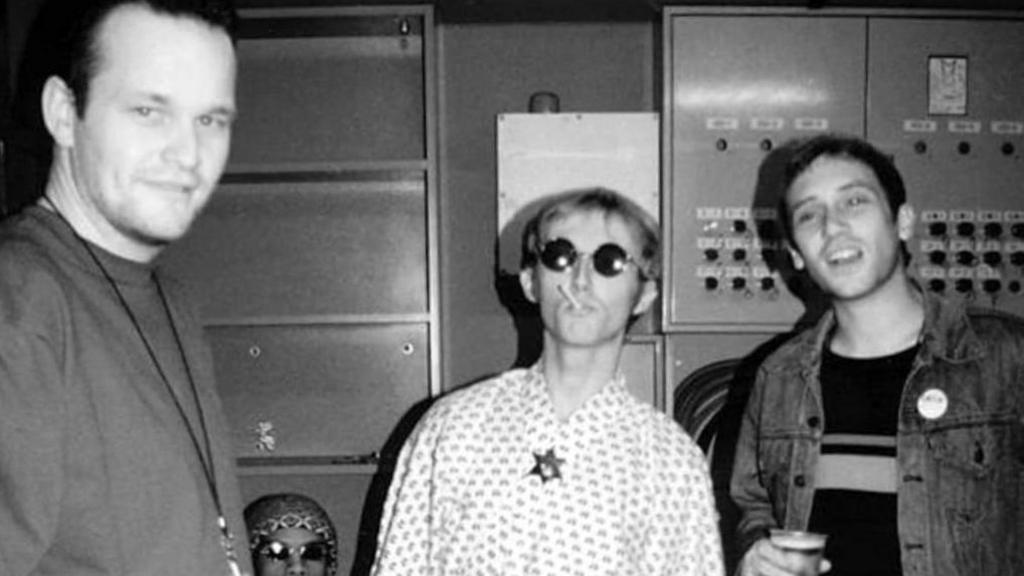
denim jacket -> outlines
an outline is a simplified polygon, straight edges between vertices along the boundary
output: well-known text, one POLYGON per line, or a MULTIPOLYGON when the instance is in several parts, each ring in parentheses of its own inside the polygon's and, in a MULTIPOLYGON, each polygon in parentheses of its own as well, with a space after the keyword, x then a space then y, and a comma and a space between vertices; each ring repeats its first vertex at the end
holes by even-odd
MULTIPOLYGON (((898 530, 904 576, 982 576, 1024 574, 1024 328, 1024 320, 995 310, 967 309, 925 293, 925 319, 918 352, 902 394, 896 443, 898 530), (919 400, 927 390, 926 398, 940 401, 919 408, 919 400)), ((806 530, 811 513, 816 469, 824 424, 819 373, 823 346, 835 320, 831 311, 814 327, 786 343, 761 365, 742 421, 730 489, 742 515, 738 528, 741 551, 746 549, 772 526, 806 530)))

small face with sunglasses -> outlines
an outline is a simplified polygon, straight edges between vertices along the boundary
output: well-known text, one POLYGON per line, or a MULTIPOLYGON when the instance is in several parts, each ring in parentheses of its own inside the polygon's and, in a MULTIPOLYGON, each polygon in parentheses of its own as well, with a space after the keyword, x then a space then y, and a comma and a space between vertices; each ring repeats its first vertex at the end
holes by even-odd
POLYGON ((283 528, 262 539, 256 548, 254 556, 254 566, 257 576, 275 576, 279 574, 315 576, 325 576, 329 552, 328 544, 319 536, 308 530, 299 528, 283 528))
POLYGON ((571 212, 548 223, 538 247, 538 265, 520 272, 520 279, 525 296, 539 306, 545 330, 545 347, 564 343, 579 346, 618 342, 625 333, 631 317, 645 313, 657 295, 657 284, 644 276, 644 263, 639 258, 641 248, 638 236, 619 216, 595 210, 571 212))

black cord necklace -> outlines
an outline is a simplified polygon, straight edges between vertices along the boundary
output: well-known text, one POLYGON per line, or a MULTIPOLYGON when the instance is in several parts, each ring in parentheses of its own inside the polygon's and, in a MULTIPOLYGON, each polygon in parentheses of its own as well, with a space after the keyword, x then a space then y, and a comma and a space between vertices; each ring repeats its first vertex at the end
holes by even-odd
POLYGON ((47 197, 42 197, 45 203, 69 229, 72 234, 87 252, 115 294, 120 305, 126 313, 167 391, 187 431, 194 449, 198 458, 218 515, 218 527, 221 533, 221 545, 224 550, 232 576, 242 576, 234 543, 234 538, 227 525, 216 481, 216 473, 210 437, 198 391, 185 351, 184 346, 159 279, 153 270, 150 275, 155 287, 182 362, 195 405, 199 428, 203 441, 202 446, 195 428, 157 357, 156 353, 137 318, 116 282, 93 249, 89 242, 82 237, 52 201, 47 197))

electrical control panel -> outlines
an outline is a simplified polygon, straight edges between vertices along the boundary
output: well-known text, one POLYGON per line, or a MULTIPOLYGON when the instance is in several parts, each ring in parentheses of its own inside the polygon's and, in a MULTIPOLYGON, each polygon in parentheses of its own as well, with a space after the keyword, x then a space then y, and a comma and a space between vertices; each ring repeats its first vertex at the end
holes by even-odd
POLYGON ((918 223, 909 247, 913 256, 911 267, 926 290, 1024 315, 1024 71, 1024 20, 875 18, 869 25, 868 110, 866 116, 866 137, 892 155, 905 180, 909 202, 917 209, 918 223), (892 89, 902 84, 908 89, 892 89))
POLYGON ((668 40, 665 211, 669 218, 665 326, 668 332, 781 332, 816 316, 824 302, 807 278, 793 271, 775 215, 785 149, 789 141, 825 131, 863 136, 893 157, 906 182, 909 200, 919 218, 909 245, 912 272, 924 289, 1024 315, 1024 76, 1024 19, 881 11, 719 10, 676 8, 665 21, 668 40))
POLYGON ((667 179, 666 210, 671 222, 666 249, 669 253, 664 319, 669 330, 760 331, 790 327, 806 309, 785 267, 785 254, 775 217, 777 165, 772 163, 778 147, 791 139, 828 130, 860 132, 864 110, 865 22, 859 19, 797 18, 756 15, 688 15, 671 18, 670 110, 667 127, 671 132, 667 179))

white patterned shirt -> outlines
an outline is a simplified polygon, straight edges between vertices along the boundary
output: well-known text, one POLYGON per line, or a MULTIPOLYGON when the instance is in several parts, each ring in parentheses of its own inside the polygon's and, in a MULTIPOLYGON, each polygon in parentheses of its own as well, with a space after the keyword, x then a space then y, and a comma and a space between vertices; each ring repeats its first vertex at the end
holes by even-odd
POLYGON ((400 453, 383 513, 373 575, 481 576, 485 575, 594 576, 722 575, 724 571, 716 511, 706 461, 698 446, 668 417, 630 395, 621 377, 612 381, 563 422, 557 420, 542 373, 536 367, 511 371, 441 398, 418 425, 400 453))

